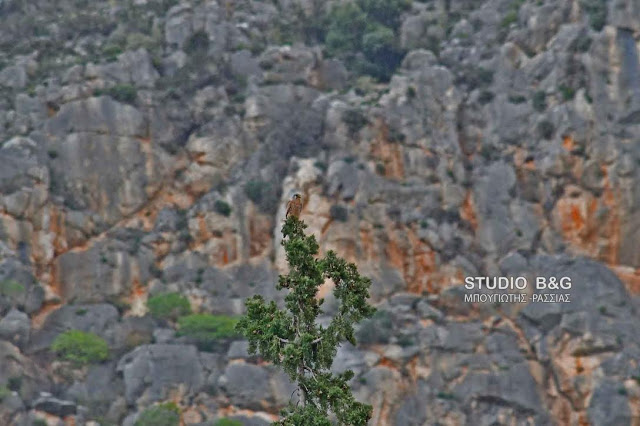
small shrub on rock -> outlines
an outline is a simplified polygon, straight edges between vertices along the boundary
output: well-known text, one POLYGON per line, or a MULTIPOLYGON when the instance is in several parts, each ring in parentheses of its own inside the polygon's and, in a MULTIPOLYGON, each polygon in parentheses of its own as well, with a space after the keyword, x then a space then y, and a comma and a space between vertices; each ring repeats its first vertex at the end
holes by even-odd
POLYGON ((137 90, 134 86, 127 84, 121 84, 102 90, 96 90, 94 93, 95 96, 106 95, 110 96, 115 100, 119 102, 131 104, 134 103, 137 97, 137 90))
POLYGON ((231 206, 226 202, 222 200, 217 200, 214 205, 214 210, 218 213, 226 217, 230 216, 231 212, 231 206))
POLYGON ((149 298, 147 302, 147 306, 151 314, 155 317, 161 319, 170 319, 174 320, 181 316, 191 314, 191 309, 190 304, 186 297, 183 296, 178 293, 165 293, 149 298))
POLYGON ((160 404, 150 407, 143 411, 134 424, 134 426, 178 426, 180 423, 180 411, 175 403, 170 402, 160 404))
POLYGON ((51 346, 51 348, 60 358, 77 364, 84 365, 94 363, 98 363, 107 360, 109 356, 109 349, 105 340, 95 334, 85 332, 78 330, 71 330, 58 335, 51 346))
POLYGON ((208 50, 209 46, 209 38, 207 34, 203 31, 197 31, 185 42, 184 49, 185 52, 191 54, 198 52, 202 52, 208 50))
POLYGON ((541 112, 545 110, 547 106, 546 101, 546 95, 544 91, 540 90, 540 91, 535 92, 532 99, 532 105, 535 110, 539 112, 541 112))
POLYGON ((342 116, 342 120, 347 126, 350 135, 354 135, 358 133, 362 128, 368 124, 368 121, 364 114, 358 110, 354 109, 349 109, 344 112, 342 116))
POLYGON ((236 335, 235 327, 238 319, 230 316, 222 315, 200 314, 195 314, 182 317, 178 320, 179 331, 178 335, 187 337, 193 340, 196 345, 202 350, 211 350, 214 345, 218 340, 232 337, 236 335))
POLYGON ((219 419, 215 424, 214 422, 214 426, 242 426, 242 424, 240 421, 227 418, 221 418, 223 419, 219 419))
POLYGON ((11 392, 9 388, 5 386, 0 386, 0 401, 1 403, 3 399, 7 397, 11 394, 11 392))
POLYGON ((11 297, 15 297, 20 295, 25 292, 25 287, 20 283, 14 280, 8 279, 10 280, 5 280, 0 282, 0 296, 11 297))
POLYGON ((247 196, 250 200, 256 204, 260 204, 263 201, 268 183, 260 180, 250 180, 245 187, 245 192, 247 196))
POLYGON ((607 7, 607 0, 581 0, 581 5, 584 10, 589 16, 589 21, 591 26, 594 30, 599 31, 605 26, 608 12, 607 7))

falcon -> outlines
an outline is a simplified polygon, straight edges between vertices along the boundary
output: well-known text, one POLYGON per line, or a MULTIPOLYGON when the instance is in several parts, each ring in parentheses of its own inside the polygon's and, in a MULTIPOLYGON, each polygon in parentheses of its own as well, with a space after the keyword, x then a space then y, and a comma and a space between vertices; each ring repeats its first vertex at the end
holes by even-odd
POLYGON ((303 205, 302 204, 302 200, 300 194, 296 193, 287 204, 286 214, 286 218, 289 218, 290 215, 298 218, 302 210, 303 205))

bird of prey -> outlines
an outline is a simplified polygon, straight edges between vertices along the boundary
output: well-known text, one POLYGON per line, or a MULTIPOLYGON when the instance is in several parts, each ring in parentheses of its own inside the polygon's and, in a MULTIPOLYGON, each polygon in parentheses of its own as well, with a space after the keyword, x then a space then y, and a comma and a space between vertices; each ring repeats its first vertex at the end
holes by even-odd
POLYGON ((286 218, 289 218, 290 215, 298 218, 302 210, 303 205, 302 204, 302 199, 300 194, 296 193, 287 204, 286 214, 286 218))

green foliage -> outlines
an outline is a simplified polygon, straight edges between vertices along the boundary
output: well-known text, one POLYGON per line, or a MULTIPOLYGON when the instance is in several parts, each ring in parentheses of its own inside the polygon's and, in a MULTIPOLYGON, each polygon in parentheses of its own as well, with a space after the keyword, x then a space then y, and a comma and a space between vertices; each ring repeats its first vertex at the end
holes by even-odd
POLYGON ((367 25, 367 15, 354 3, 348 2, 332 8, 328 16, 329 26, 325 41, 326 47, 329 54, 339 56, 358 51, 361 47, 361 39, 367 25))
POLYGON ((57 353, 59 358, 81 365, 101 362, 107 360, 109 356, 109 349, 105 340, 98 336, 92 333, 88 333, 77 330, 71 330, 58 335, 51 346, 51 350, 57 353))
POLYGON ((520 8, 525 2, 525 0, 511 0, 511 1, 508 7, 508 11, 501 23, 502 28, 507 28, 513 23, 517 23, 520 8))
POLYGON ((263 200, 264 192, 265 194, 265 189, 268 183, 258 180, 250 180, 245 187, 245 193, 250 200, 257 204, 258 204, 263 200))
POLYGON ((592 43, 592 39, 590 37, 584 36, 577 39, 573 47, 575 52, 580 52, 584 53, 589 51, 590 48, 592 43))
POLYGON ((48 426, 46 420, 39 418, 35 419, 34 419, 31 425, 32 426, 48 426))
POLYGON ((221 339, 231 338, 237 335, 235 328, 238 322, 238 318, 222 315, 200 314, 195 314, 182 317, 178 320, 179 331, 178 335, 191 338, 201 350, 210 350, 214 347, 215 343, 221 339))
POLYGON ((116 44, 107 44, 102 50, 102 56, 106 57, 108 61, 112 61, 117 59, 117 56, 121 54, 123 50, 121 46, 116 44))
POLYGON ((178 426, 180 423, 180 411, 175 403, 170 402, 160 404, 150 407, 143 411, 134 424, 134 426, 178 426))
POLYGON ((464 71, 457 79, 457 83, 461 84, 465 84, 471 89, 478 87, 479 88, 483 88, 489 86, 493 81, 493 71, 486 69, 482 67, 477 67, 473 66, 466 69, 464 71))
POLYGON ((388 81, 391 76, 402 60, 405 52, 400 49, 397 33, 401 13, 409 8, 412 3, 408 0, 358 0, 354 2, 339 3, 330 10, 327 19, 328 24, 325 42, 328 54, 343 58, 349 67, 353 68, 356 72, 374 77, 380 81, 388 81))
POLYGON ((447 392, 442 392, 442 391, 437 393, 437 398, 442 399, 449 400, 453 400, 456 398, 454 394, 447 392))
POLYGON ((221 418, 223 419, 220 419, 214 423, 214 426, 242 426, 242 424, 240 421, 226 418, 221 418))
POLYGON ((339 345, 345 340, 356 344, 354 325, 373 314, 375 310, 368 304, 370 280, 360 276, 355 265, 340 258, 331 250, 323 258, 317 258, 319 247, 314 236, 305 235, 306 224, 294 217, 289 217, 282 228, 284 247, 289 268, 289 274, 280 276, 276 288, 289 290, 285 298, 285 309, 279 309, 274 301, 267 302, 259 294, 246 300, 247 315, 239 321, 237 328, 249 341, 249 350, 252 354, 259 353, 262 358, 282 367, 292 380, 298 384, 299 403, 289 405, 282 413, 282 419, 276 424, 289 426, 308 425, 330 426, 329 411, 334 414, 339 424, 365 426, 373 411, 371 406, 357 402, 351 393, 348 382, 354 376, 351 370, 341 374, 332 374, 330 370, 339 345), (339 306, 335 315, 327 326, 317 324, 324 300, 316 297, 319 287, 329 278, 335 283, 334 295, 339 306))
POLYGON ((7 384, 7 388, 12 391, 19 391, 22 385, 22 377, 18 376, 13 376, 8 379, 7 384))
POLYGON ((400 16, 402 12, 408 10, 411 6, 411 0, 356 0, 356 2, 359 6, 367 15, 369 19, 373 19, 388 27, 397 28, 400 24, 400 16))
MULTIPOLYGON (((312 8, 308 14, 299 2, 291 3, 287 4, 287 13, 283 14, 279 19, 275 21, 273 31, 270 35, 271 39, 277 44, 284 45, 292 45, 297 41, 303 40, 307 44, 316 44, 321 41, 324 35, 324 24, 323 20, 324 16, 320 13, 318 0, 306 3, 312 8)), ((277 0, 273 1, 277 4, 277 0)))
POLYGON ((0 401, 1 403, 3 399, 7 397, 11 394, 11 390, 6 386, 0 386, 0 401))
POLYGON ((217 200, 214 205, 214 210, 218 213, 224 216, 228 217, 231 213, 232 210, 230 205, 226 202, 222 200, 217 200))
POLYGON ((94 93, 95 96, 106 95, 110 96, 115 100, 121 102, 130 104, 134 103, 137 97, 137 89, 133 86, 129 84, 121 84, 102 90, 95 90, 94 93))
POLYGON ((209 47, 209 38, 207 34, 203 31, 197 31, 189 37, 185 43, 184 47, 184 51, 189 54, 200 52, 206 52, 209 47))
POLYGON ((536 92, 535 92, 532 99, 532 105, 533 107, 536 111, 541 112, 545 110, 547 106, 546 101, 546 94, 544 91, 540 90, 536 92))
POLYGON ((399 48, 399 44, 392 29, 382 25, 370 25, 362 38, 362 51, 366 59, 361 59, 356 62, 356 70, 373 77, 380 81, 388 81, 397 67, 399 66, 405 53, 399 48))
POLYGON ((483 105, 487 104, 493 100, 494 96, 493 92, 487 90, 483 90, 480 94, 478 98, 478 101, 483 105))
POLYGON ((512 24, 517 22, 518 18, 518 12, 514 10, 510 10, 503 18, 501 22, 501 27, 503 28, 507 28, 512 24))
POLYGON ((594 30, 599 31, 603 28, 606 23, 607 15, 607 0, 581 0, 581 5, 586 13, 589 15, 589 21, 591 26, 594 30))
POLYGON ((560 91, 564 100, 567 101, 573 99, 575 95, 575 91, 572 87, 564 85, 560 85, 559 87, 559 91, 560 91))
POLYGON ((512 95, 514 96, 509 96, 508 99, 509 102, 515 104, 520 104, 526 102, 526 97, 525 97, 521 95, 512 95))
POLYGON ((314 167, 315 167, 324 172, 325 171, 327 170, 327 164, 319 160, 318 160, 314 162, 314 167))
POLYGON ((346 222, 348 219, 348 212, 347 208, 341 205, 332 205, 329 212, 332 219, 342 222, 346 222))
POLYGON ((25 286, 15 280, 9 279, 0 282, 0 295, 6 297, 15 297, 19 296, 25 292, 25 286))
POLYGON ((362 128, 368 124, 368 120, 360 110, 356 109, 349 109, 344 112, 342 116, 342 120, 347 126, 349 133, 352 137, 358 133, 362 128))
POLYGON ((191 308, 188 299, 178 293, 165 293, 156 296, 150 297, 147 302, 147 306, 151 314, 155 317, 161 319, 170 319, 174 320, 181 316, 191 314, 191 308))

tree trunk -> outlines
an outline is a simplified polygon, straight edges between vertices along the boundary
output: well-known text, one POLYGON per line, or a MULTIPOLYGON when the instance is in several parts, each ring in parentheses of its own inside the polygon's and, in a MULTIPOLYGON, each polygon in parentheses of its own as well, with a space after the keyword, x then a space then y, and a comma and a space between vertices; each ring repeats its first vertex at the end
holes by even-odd
MULTIPOLYGON (((303 407, 306 405, 307 397, 307 393, 306 391, 300 382, 298 383, 300 383, 299 387, 300 393, 299 392, 300 403, 303 407)), ((304 377, 304 368, 302 362, 298 367, 298 373, 299 377, 304 377)))

